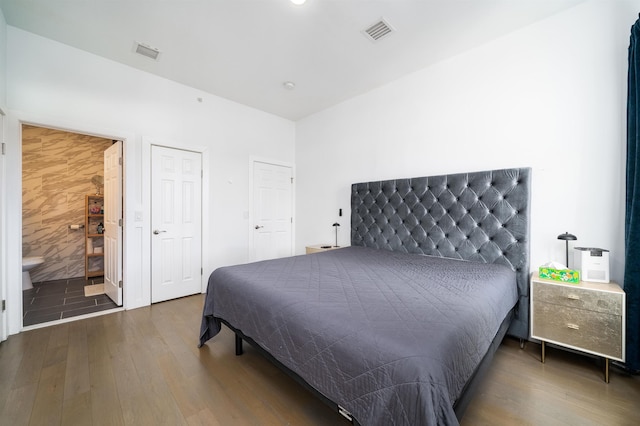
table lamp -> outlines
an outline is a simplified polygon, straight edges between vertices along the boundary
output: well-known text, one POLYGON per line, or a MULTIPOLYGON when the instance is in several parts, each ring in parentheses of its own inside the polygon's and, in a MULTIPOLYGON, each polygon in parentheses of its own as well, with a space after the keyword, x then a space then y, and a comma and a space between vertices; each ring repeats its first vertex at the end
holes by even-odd
POLYGON ((333 247, 339 247, 338 244, 338 228, 340 225, 340 224, 336 222, 331 226, 334 226, 335 230, 335 246, 333 247))
POLYGON ((558 235, 557 239, 562 240, 564 240, 566 244, 566 262, 565 266, 569 269, 568 258, 568 243, 571 239, 571 241, 577 240, 576 236, 567 232, 563 234, 558 235))

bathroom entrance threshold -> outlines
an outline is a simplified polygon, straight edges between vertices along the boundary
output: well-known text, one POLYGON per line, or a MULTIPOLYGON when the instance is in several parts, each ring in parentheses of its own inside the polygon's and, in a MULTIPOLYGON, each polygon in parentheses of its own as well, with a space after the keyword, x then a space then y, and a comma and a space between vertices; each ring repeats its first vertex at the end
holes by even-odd
POLYGON ((62 324, 75 321, 96 317, 124 311, 124 307, 118 307, 112 309, 86 314, 70 317, 64 319, 56 320, 34 324, 35 325, 23 326, 21 332, 33 330, 46 327, 62 324))

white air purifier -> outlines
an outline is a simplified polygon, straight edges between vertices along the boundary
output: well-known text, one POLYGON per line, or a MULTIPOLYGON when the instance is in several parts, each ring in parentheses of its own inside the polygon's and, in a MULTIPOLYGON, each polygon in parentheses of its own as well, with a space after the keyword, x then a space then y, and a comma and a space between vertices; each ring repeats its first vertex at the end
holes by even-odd
POLYGON ((582 281, 609 283, 609 250, 599 248, 581 247, 575 247, 575 250, 580 251, 580 255, 577 258, 577 267, 580 271, 580 277, 582 281))

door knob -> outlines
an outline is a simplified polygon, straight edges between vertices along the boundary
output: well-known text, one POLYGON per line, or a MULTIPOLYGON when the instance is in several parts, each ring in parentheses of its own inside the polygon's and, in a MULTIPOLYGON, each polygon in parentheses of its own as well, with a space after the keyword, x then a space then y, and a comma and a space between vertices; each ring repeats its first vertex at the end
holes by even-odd
POLYGON ((157 230, 157 229, 153 231, 153 234, 157 235, 161 233, 168 232, 165 230, 157 230))
POLYGON ((253 228, 257 229, 255 230, 265 227, 260 225, 255 225, 255 227, 253 228))

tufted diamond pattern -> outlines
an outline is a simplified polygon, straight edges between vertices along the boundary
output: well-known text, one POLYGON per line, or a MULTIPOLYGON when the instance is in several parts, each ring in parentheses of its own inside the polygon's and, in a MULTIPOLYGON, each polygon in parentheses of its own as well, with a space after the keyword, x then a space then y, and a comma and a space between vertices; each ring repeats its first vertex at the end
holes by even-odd
POLYGON ((518 318, 509 333, 519 337, 528 338, 528 306, 524 306, 528 299, 530 187, 530 168, 517 168, 478 172, 361 183, 352 185, 351 204, 351 245, 382 249, 506 265, 517 272, 519 293, 521 297, 518 318))

